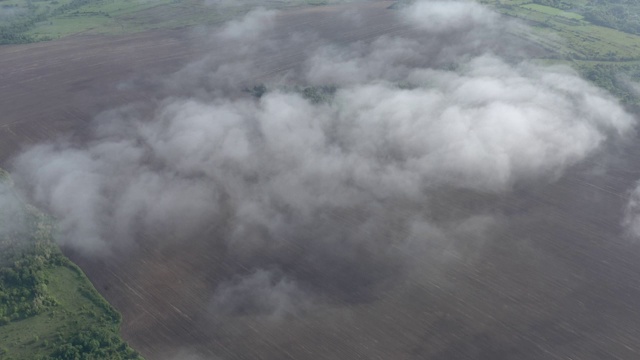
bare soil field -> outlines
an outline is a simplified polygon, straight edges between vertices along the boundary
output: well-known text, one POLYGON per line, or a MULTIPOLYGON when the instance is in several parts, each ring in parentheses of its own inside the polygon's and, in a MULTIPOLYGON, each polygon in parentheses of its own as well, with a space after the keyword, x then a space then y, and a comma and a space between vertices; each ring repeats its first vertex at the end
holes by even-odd
POLYGON ((145 94, 132 94, 118 88, 119 84, 128 80, 135 74, 157 71, 159 72, 176 70, 178 66, 193 55, 183 33, 168 31, 153 33, 145 33, 127 37, 78 36, 58 41, 24 45, 0 47, 0 61, 3 69, 0 82, 2 116, 0 121, 2 128, 0 158, 5 161, 25 144, 31 144, 65 133, 78 131, 99 112, 126 103, 144 98, 145 94))
MULTIPOLYGON (((148 101, 152 97, 163 96, 154 85, 161 79, 211 51, 215 44, 202 43, 203 36, 192 29, 150 31, 128 36, 116 36, 80 35, 55 41, 23 45, 9 45, 0 48, 0 93, 0 107, 2 111, 0 118, 0 160, 4 163, 21 145, 38 142, 56 135, 78 131, 98 113, 137 101, 148 101)), ((343 6, 313 7, 287 11, 280 16, 282 34, 308 29, 336 35, 332 40, 346 42, 370 39, 380 35, 402 30, 403 26, 393 22, 393 18, 385 15, 385 10, 392 2, 371 3, 363 7, 368 13, 367 23, 358 32, 346 33, 335 27, 335 18, 347 9, 343 6)), ((294 67, 300 62, 304 55, 292 47, 281 53, 268 55, 261 64, 265 78, 294 67)), ((261 79, 244 79, 250 84, 261 79)), ((223 48, 214 50, 224 52, 223 48)))
MULTIPOLYGON (((210 359, 488 359, 637 359, 640 330, 640 257, 638 246, 621 235, 620 225, 627 192, 639 177, 640 146, 632 143, 614 151, 617 157, 601 174, 586 176, 586 172, 604 159, 594 158, 553 184, 518 190, 506 196, 459 192, 438 194, 433 200, 441 217, 473 211, 507 215, 508 220, 492 237, 496 240, 468 258, 452 259, 446 269, 425 266, 425 275, 413 274, 403 283, 376 293, 376 297, 329 302, 310 314, 275 321, 249 315, 231 319, 212 318, 208 311, 212 293, 219 281, 238 271, 239 265, 224 255, 223 245, 209 239, 217 233, 213 227, 182 243, 161 245, 142 238, 137 247, 112 257, 96 260, 68 252, 103 294, 123 315, 122 336, 147 359, 188 359, 191 353, 210 359)), ((81 138, 90 120, 100 112, 133 102, 153 102, 162 96, 162 87, 152 80, 175 71, 210 51, 190 30, 150 32, 120 37, 78 36, 52 42, 0 48, 0 164, 8 161, 21 147, 68 133, 81 138)), ((306 8, 288 11, 278 16, 278 25, 283 33, 309 28, 327 34, 339 43, 371 39, 380 35, 408 30, 388 15, 390 1, 358 4, 366 19, 356 32, 343 33, 333 20, 347 9, 348 5, 306 8)), ((265 57, 260 70, 265 78, 298 66, 305 55, 292 48, 265 57)), ((260 83, 261 78, 245 79, 247 86, 260 83)), ((344 226, 349 226, 350 216, 344 216, 344 226)))

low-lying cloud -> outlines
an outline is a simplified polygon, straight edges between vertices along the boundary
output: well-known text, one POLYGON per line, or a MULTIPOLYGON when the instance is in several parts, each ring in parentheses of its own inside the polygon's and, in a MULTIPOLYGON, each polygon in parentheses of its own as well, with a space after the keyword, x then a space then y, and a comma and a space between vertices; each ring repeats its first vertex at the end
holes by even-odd
POLYGON ((138 116, 126 109, 100 115, 92 139, 81 146, 62 141, 34 146, 15 158, 14 171, 30 195, 60 220, 60 243, 85 253, 98 255, 133 246, 137 243, 207 241, 223 243, 226 255, 245 269, 217 286, 211 310, 220 316, 260 313, 278 317, 301 310, 316 299, 367 300, 408 272, 408 252, 413 256, 448 248, 447 241, 478 236, 493 223, 490 216, 480 213, 441 220, 429 204, 434 193, 464 191, 500 194, 530 183, 554 181, 568 169, 598 151, 605 142, 617 140, 632 131, 634 120, 610 95, 588 83, 569 68, 536 65, 500 51, 519 48, 517 43, 498 44, 489 35, 504 27, 501 17, 474 2, 419 2, 396 14, 412 31, 382 36, 367 42, 338 44, 323 40, 321 34, 279 34, 275 13, 259 11, 216 32, 218 42, 235 45, 227 53, 215 53, 175 74, 166 88, 169 95, 148 114, 138 116), (259 98, 241 94, 248 81, 259 74, 258 53, 291 49, 292 42, 299 47, 300 64, 266 82, 269 90, 259 98), (326 101, 316 101, 286 85, 294 81, 303 86, 336 86, 326 101))
POLYGON ((221 284, 215 289, 211 311, 218 316, 240 316, 268 314, 274 321, 283 317, 296 315, 308 306, 309 297, 291 280, 275 272, 260 269, 251 274, 243 277, 237 277, 221 284))

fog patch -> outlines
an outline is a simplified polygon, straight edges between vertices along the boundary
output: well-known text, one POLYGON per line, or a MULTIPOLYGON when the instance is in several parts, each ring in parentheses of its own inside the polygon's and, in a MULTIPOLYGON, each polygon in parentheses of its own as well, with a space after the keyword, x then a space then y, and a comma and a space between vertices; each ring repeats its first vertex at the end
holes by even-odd
POLYGON ((430 32, 448 32, 463 29, 474 29, 480 27, 487 28, 499 23, 499 15, 486 7, 478 3, 470 1, 419 1, 411 6, 402 10, 409 21, 421 29, 430 32))
POLYGON ((636 188, 631 191, 625 212, 624 217, 622 224, 628 236, 635 239, 640 238, 640 184, 636 188))
POLYGON ((0 21, 10 21, 19 16, 25 15, 28 13, 27 9, 19 7, 1 6, 0 7, 0 21))
POLYGON ((215 291, 210 309, 212 315, 216 317, 235 316, 262 316, 274 321, 290 316, 295 316, 309 306, 309 297, 295 282, 278 272, 260 269, 251 274, 236 277, 219 285, 215 291))

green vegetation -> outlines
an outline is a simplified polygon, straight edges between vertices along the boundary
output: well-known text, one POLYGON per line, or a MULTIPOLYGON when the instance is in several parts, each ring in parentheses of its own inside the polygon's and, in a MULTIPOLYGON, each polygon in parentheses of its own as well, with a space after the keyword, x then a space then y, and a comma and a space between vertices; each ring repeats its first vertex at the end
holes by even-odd
POLYGON ((333 98, 337 89, 336 87, 332 86, 322 86, 318 87, 316 86, 314 87, 305 87, 301 89, 297 89, 295 90, 301 92, 302 96, 313 103, 329 103, 333 98))
POLYGON ((1 212, 0 225, 0 296, 0 358, 4 360, 17 359, 55 360, 72 359, 76 360, 91 359, 142 359, 119 336, 120 315, 102 298, 79 268, 64 256, 52 241, 52 234, 55 228, 53 220, 32 207, 22 204, 11 191, 10 179, 4 170, 0 170, 0 193, 13 210, 1 212), (15 218, 7 219, 7 214, 19 212, 15 218), (16 218, 21 220, 15 225, 16 218))
POLYGON ((640 81, 640 14, 640 3, 628 0, 618 0, 610 2, 585 0, 479 0, 505 15, 523 20, 532 26, 533 31, 528 30, 513 34, 540 46, 548 52, 539 61, 558 63, 564 63, 573 67, 589 80, 611 92, 627 105, 640 106, 639 92, 633 84, 640 81))
POLYGON ((640 81, 640 62, 620 63, 602 62, 604 63, 590 62, 577 62, 575 65, 584 77, 618 97, 623 103, 636 106, 640 105, 639 97, 640 87, 633 84, 640 81))
POLYGON ((640 34, 640 17, 638 16, 640 9, 640 2, 629 0, 622 0, 607 2, 602 0, 598 0, 581 7, 577 10, 584 14, 585 18, 595 24, 609 27, 623 31, 636 34, 640 34))
MULTIPOLYGON (((276 89, 285 92, 299 93, 304 98, 315 104, 324 103, 329 103, 333 98, 337 89, 335 86, 310 86, 306 87, 296 86, 294 87, 281 87, 276 89)), ((267 88, 264 84, 260 84, 253 87, 244 89, 243 91, 257 98, 260 98, 273 89, 267 88)))
POLYGON ((629 33, 636 34, 640 34, 640 3, 634 0, 615 0, 611 1, 599 0, 538 0, 528 1, 516 0, 508 1, 498 1, 499 6, 514 6, 526 8, 551 15, 565 17, 580 20, 584 19, 592 24, 607 27, 629 33))
POLYGON ((520 0, 483 0, 482 2, 490 5, 503 14, 524 20, 533 26, 533 33, 523 34, 516 34, 536 43, 549 51, 554 58, 569 60, 610 61, 623 61, 640 60, 640 36, 591 22, 586 14, 577 10, 583 7, 579 0, 575 0, 560 2, 546 1, 524 2, 520 0), (553 7, 556 2, 558 7, 553 7))
POLYGON ((532 4, 525 4, 521 7, 542 13, 554 16, 558 16, 570 19, 575 19, 579 20, 583 19, 583 16, 572 12, 565 11, 549 6, 534 3, 532 4))
POLYGON ((241 15, 258 6, 277 8, 305 5, 320 5, 332 2, 332 0, 295 0, 266 2, 258 1, 245 1, 232 5, 228 3, 221 7, 216 0, 0 0, 0 44, 10 44, 25 43, 55 39, 74 34, 121 34, 161 28, 176 28, 188 26, 218 23, 241 15))

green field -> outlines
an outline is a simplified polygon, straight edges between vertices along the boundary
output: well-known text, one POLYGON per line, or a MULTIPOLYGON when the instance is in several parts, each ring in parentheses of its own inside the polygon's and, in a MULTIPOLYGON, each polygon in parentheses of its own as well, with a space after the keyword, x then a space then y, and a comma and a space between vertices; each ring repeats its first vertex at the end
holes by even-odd
POLYGON ((525 4, 520 6, 524 8, 541 13, 553 16, 558 16, 570 19, 582 20, 584 18, 582 15, 571 12, 565 11, 559 9, 544 5, 536 4, 525 4))
POLYGON ((7 173, 0 169, 0 192, 4 207, 0 213, 0 359, 7 360, 116 359, 142 359, 119 337, 120 315, 100 295, 80 269, 63 255, 51 239, 56 226, 53 220, 30 206, 22 204, 14 193, 7 173))
MULTIPOLYGON (((0 358, 8 360, 13 359, 58 359, 60 351, 67 344, 73 344, 73 338, 83 332, 103 332, 108 340, 96 345, 96 349, 103 348, 106 358, 139 359, 138 355, 119 339, 119 318, 113 309, 103 300, 78 267, 70 263, 46 266, 48 294, 56 301, 56 305, 34 316, 18 321, 13 321, 0 327, 0 358)), ((84 348, 80 346, 77 353, 82 355, 84 348)))
POLYGON ((0 0, 0 44, 23 43, 55 39, 74 34, 122 34, 160 28, 176 28, 195 25, 215 24, 239 16, 258 6, 270 8, 281 8, 305 5, 321 5, 337 1, 329 0, 244 1, 241 3, 222 6, 211 0, 38 0, 0 0))
MULTIPOLYGON (((601 61, 621 61, 640 60, 640 35, 624 32, 614 28, 595 24, 589 21, 581 14, 535 3, 518 1, 501 1, 487 0, 482 2, 489 5, 504 15, 524 20, 533 27, 534 34, 525 35, 548 50, 558 59, 601 61)), ((576 2, 574 7, 578 9, 580 3, 576 2)))
POLYGON ((619 8, 607 3, 599 4, 578 0, 553 1, 503 0, 482 0, 480 1, 506 16, 521 20, 531 26, 526 30, 514 30, 514 34, 547 50, 547 54, 536 61, 551 63, 563 63, 571 66, 581 72, 583 76, 611 92, 627 104, 636 106, 640 105, 637 89, 633 88, 630 83, 640 81, 640 23, 636 24, 640 17, 635 16, 635 11, 640 11, 640 4, 627 4, 625 10, 630 16, 611 16, 619 8))

